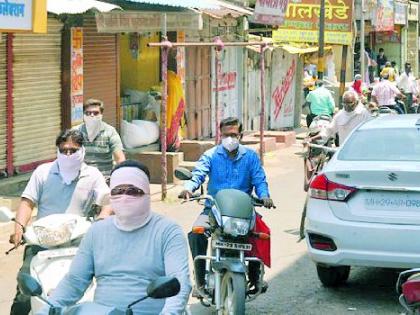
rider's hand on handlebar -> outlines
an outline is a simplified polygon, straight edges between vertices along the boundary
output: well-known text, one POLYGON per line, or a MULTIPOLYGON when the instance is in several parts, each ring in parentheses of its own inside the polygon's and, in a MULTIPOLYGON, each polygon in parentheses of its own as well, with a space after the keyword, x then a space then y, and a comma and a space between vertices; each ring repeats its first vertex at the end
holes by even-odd
POLYGON ((23 235, 23 229, 19 224, 15 224, 15 232, 14 234, 10 236, 9 242, 13 244, 14 244, 15 247, 18 247, 21 243, 23 235))
POLYGON ((263 203, 264 207, 270 209, 270 208, 274 208, 275 207, 274 204, 273 200, 271 198, 265 197, 266 198, 262 198, 263 203))
POLYGON ((187 190, 183 190, 179 195, 178 198, 186 200, 190 199, 193 195, 192 192, 191 192, 187 190))

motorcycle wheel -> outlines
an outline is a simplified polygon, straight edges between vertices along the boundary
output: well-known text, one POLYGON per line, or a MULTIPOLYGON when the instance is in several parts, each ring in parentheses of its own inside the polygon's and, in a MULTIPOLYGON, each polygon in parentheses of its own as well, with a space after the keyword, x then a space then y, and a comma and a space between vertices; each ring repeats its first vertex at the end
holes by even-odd
POLYGON ((304 191, 307 192, 309 188, 310 182, 314 173, 311 160, 308 158, 304 158, 304 191))
POLYGON ((246 285, 245 275, 237 273, 230 272, 226 272, 222 279, 221 289, 221 293, 223 309, 223 315, 232 315, 245 314, 246 285))

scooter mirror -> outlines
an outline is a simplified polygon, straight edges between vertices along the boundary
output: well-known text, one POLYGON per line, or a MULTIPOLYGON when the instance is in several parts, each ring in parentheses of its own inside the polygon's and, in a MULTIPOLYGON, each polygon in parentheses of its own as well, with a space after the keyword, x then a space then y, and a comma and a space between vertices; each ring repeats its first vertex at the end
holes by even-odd
POLYGON ((177 179, 184 180, 188 180, 192 179, 193 175, 192 174, 188 169, 180 167, 178 167, 177 169, 176 167, 174 174, 177 179))
POLYGON ((155 299, 166 298, 174 296, 178 294, 180 290, 180 284, 177 278, 173 277, 160 277, 150 283, 147 288, 147 293, 148 297, 155 298, 155 299))
POLYGON ((9 222, 13 220, 15 216, 14 214, 9 208, 5 207, 0 207, 0 222, 9 222))
POLYGON ((40 284, 31 276, 29 274, 20 272, 18 275, 17 279, 20 292, 27 296, 40 296, 42 293, 42 288, 40 284))

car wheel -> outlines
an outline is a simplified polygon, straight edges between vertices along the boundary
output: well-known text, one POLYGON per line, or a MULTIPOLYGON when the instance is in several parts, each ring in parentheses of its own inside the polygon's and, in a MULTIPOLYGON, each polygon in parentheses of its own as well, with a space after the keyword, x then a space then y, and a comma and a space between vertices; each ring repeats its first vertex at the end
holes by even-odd
POLYGON ((348 278, 350 273, 350 266, 341 266, 335 267, 337 266, 331 266, 329 267, 325 266, 317 265, 317 271, 318 277, 322 284, 326 287, 335 287, 347 281, 348 278))

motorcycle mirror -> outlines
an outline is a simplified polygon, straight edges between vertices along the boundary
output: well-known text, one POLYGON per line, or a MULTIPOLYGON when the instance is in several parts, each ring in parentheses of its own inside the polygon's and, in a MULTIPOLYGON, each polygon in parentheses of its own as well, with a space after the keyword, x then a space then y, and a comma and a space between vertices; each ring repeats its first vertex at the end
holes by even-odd
POLYGON ((24 295, 29 296, 40 296, 42 293, 42 288, 38 281, 31 276, 29 274, 20 272, 18 275, 17 280, 19 288, 19 289, 24 295))
POLYGON ((150 283, 147 288, 147 296, 155 299, 166 298, 174 296, 178 294, 180 290, 180 284, 177 278, 173 277, 160 277, 150 283))
POLYGON ((9 208, 5 207, 0 207, 0 222, 9 222, 13 220, 15 216, 14 214, 9 208))
POLYGON ((185 168, 179 167, 177 167, 174 172, 174 174, 177 179, 184 180, 189 180, 193 178, 192 172, 185 168))

